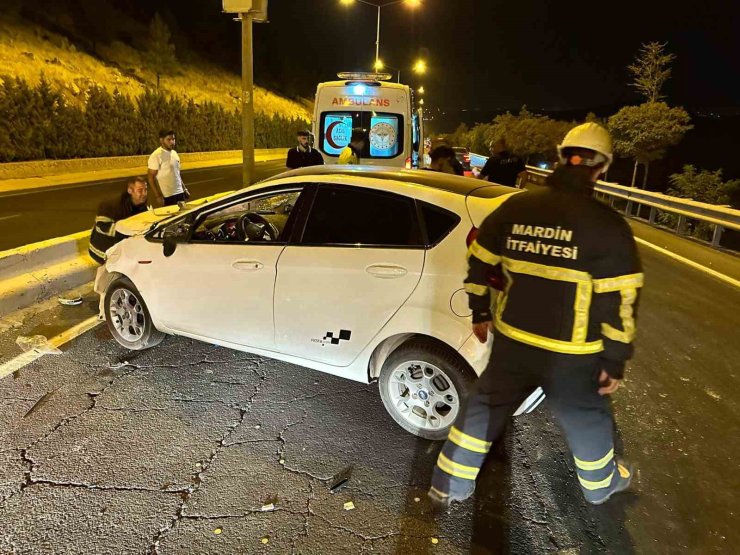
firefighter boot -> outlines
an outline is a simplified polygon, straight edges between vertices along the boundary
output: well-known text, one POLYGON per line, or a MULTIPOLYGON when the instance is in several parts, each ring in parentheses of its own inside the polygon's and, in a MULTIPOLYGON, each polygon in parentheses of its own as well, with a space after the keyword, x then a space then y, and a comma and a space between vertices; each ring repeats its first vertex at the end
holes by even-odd
POLYGON ((624 491, 630 487, 633 475, 633 468, 631 464, 618 461, 616 467, 610 486, 602 490, 596 490, 592 491, 587 489, 583 489, 584 496, 588 502, 594 505, 600 505, 609 500, 612 495, 624 491))
POLYGON ((467 495, 451 495, 443 492, 432 486, 427 494, 431 503, 434 513, 440 513, 448 511, 452 502, 462 502, 474 494, 474 487, 472 487, 467 495))

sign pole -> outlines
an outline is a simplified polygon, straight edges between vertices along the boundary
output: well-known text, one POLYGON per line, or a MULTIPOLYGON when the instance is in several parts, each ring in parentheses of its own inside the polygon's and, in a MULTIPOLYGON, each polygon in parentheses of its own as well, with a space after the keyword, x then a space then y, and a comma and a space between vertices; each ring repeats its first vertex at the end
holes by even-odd
POLYGON ((255 164, 254 157, 255 140, 254 107, 253 57, 253 19, 250 12, 240 14, 242 26, 242 138, 243 160, 243 186, 248 188, 255 176, 254 169, 255 164))

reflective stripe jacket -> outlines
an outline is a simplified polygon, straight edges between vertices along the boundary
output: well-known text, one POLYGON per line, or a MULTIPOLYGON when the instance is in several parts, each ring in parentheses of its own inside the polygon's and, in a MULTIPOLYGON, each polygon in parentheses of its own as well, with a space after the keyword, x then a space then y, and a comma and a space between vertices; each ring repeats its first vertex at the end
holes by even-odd
POLYGON ((553 352, 567 354, 600 354, 603 368, 613 377, 622 378, 624 362, 632 356, 638 290, 644 285, 641 264, 630 228, 620 215, 593 197, 593 186, 580 169, 566 166, 558 169, 549 177, 544 187, 514 195, 484 221, 468 252, 469 272, 465 284, 475 323, 492 320, 497 331, 517 341, 553 352), (497 300, 494 315, 491 311, 489 276, 501 267, 507 284, 497 300))
POLYGON ((147 205, 133 206, 129 193, 125 191, 118 200, 104 202, 99 206, 90 238, 88 252, 92 259, 100 264, 104 264, 106 259, 105 252, 116 243, 126 237, 115 232, 115 222, 146 211, 147 205))

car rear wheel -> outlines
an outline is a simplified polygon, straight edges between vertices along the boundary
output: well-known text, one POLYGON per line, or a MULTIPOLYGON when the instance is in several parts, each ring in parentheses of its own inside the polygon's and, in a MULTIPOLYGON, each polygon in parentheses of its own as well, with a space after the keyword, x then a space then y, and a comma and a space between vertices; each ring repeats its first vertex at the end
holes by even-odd
POLYGON ((415 435, 429 440, 441 440, 446 438, 450 428, 460 413, 462 401, 466 396, 475 377, 471 369, 455 354, 429 341, 409 341, 401 346, 388 357, 381 370, 379 378, 380 395, 387 410, 393 419, 406 430, 415 435))
POLYGON ((141 295, 131 281, 124 277, 121 277, 112 282, 106 290, 104 304, 107 327, 114 338, 120 345, 132 350, 141 350, 156 346, 164 339, 165 335, 154 327, 148 310, 141 295))

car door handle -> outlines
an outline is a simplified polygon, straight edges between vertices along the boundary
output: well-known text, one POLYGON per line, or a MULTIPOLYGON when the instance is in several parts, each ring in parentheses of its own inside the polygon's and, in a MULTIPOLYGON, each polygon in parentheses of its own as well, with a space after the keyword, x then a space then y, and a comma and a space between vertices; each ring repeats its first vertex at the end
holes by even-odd
POLYGON ((232 263, 232 267, 237 270, 244 271, 254 271, 262 269, 265 265, 256 260, 237 260, 232 263))
POLYGON ((366 272, 376 277, 384 279, 390 279, 399 278, 407 275, 408 271, 407 269, 401 266, 388 264, 374 264, 366 267, 366 272))

